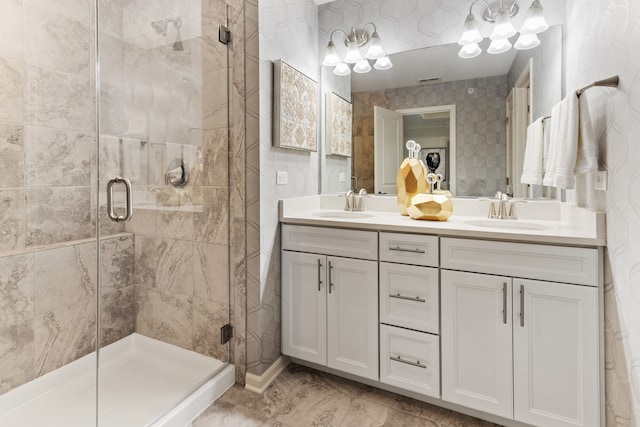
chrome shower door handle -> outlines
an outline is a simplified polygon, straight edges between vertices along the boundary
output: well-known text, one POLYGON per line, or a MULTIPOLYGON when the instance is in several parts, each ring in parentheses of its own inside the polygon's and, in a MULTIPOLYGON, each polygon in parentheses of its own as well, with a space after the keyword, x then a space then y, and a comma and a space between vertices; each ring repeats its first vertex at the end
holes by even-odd
POLYGON ((110 219, 116 222, 125 222, 130 220, 133 212, 132 199, 132 190, 130 181, 125 178, 117 177, 109 181, 107 185, 107 212, 110 219), (120 216, 115 214, 113 200, 113 185, 123 183, 125 187, 126 206, 125 204, 125 216, 120 216))

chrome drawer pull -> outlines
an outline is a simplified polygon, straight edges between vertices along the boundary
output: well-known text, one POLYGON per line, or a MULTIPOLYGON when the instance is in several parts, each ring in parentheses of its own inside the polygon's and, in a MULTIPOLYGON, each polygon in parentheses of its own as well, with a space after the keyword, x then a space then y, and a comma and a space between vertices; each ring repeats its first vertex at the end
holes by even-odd
POLYGON ((406 249, 398 246, 396 247, 389 247, 389 250, 394 251, 407 252, 414 253, 418 253, 423 254, 427 252, 425 250, 417 249, 406 249))
POLYGON ((389 297, 392 298, 401 299, 406 300, 419 302, 424 303, 426 302, 426 299, 423 299, 418 296, 414 297, 404 296, 398 293, 396 294, 389 294, 389 297))
POLYGON ((406 364, 413 366, 422 368, 426 369, 428 367, 425 365, 420 363, 420 361, 414 362, 407 360, 402 359, 400 356, 395 357, 391 356, 390 355, 390 360, 406 364))

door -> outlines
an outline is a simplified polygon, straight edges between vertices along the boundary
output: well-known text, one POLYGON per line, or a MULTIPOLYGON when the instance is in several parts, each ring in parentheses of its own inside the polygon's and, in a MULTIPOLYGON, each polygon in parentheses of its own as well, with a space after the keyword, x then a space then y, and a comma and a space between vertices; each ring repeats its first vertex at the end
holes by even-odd
POLYGON ((376 105, 374 108, 374 155, 375 161, 374 190, 376 194, 385 193, 396 194, 397 190, 396 181, 398 169, 403 159, 403 122, 402 115, 393 111, 385 109, 376 105))
POLYGON ((514 279, 513 303, 514 307, 514 419, 530 424, 554 427, 583 426, 599 426, 601 419, 599 398, 598 327, 597 288, 593 287, 514 279))
POLYGON ((442 270, 441 275, 441 297, 442 399, 451 402, 507 418, 513 418, 512 334, 511 305, 511 278, 471 273, 442 270))
POLYGON ((325 280, 326 257, 322 255, 282 251, 282 352, 287 355, 315 363, 326 365, 327 361, 327 304, 325 280))
POLYGON ((328 341, 327 345, 328 357, 327 366, 369 379, 378 380, 378 262, 334 257, 327 257, 328 267, 327 320, 327 331, 328 341))

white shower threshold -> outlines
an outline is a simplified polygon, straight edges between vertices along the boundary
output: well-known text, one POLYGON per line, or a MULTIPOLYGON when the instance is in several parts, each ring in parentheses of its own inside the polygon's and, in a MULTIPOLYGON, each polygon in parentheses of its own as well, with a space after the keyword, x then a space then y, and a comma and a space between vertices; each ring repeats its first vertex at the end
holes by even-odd
MULTIPOLYGON (((234 384, 235 378, 234 367, 215 359, 137 334, 132 334, 100 350, 98 427, 180 427, 189 426, 192 420, 234 384)), ((23 427, 87 427, 96 425, 96 378, 95 374, 96 356, 94 352, 0 396, 0 426, 23 427)))

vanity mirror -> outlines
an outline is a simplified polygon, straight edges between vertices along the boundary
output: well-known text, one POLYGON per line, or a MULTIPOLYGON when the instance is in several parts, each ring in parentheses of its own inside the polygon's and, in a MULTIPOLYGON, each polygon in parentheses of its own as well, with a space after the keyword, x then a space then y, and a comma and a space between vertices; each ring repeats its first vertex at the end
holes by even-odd
POLYGON ((470 60, 458 57, 459 45, 449 44, 389 54, 393 68, 364 74, 353 73, 349 76, 333 76, 331 68, 322 68, 322 92, 342 88, 342 97, 350 96, 353 106, 353 152, 350 161, 340 160, 325 154, 321 155, 322 192, 336 192, 348 185, 348 176, 356 177, 351 181, 371 193, 393 194, 395 185, 395 171, 406 154, 402 150, 405 140, 414 138, 428 152, 440 152, 448 178, 444 186, 459 196, 491 196, 497 191, 508 192, 518 197, 542 196, 542 188, 532 189, 519 183, 527 125, 536 118, 550 114, 552 106, 562 99, 562 25, 555 25, 539 35, 541 42, 535 49, 510 51, 499 55, 485 53, 490 40, 486 39, 479 44, 484 53, 470 60), (347 176, 347 182, 339 181, 339 171, 347 176))

